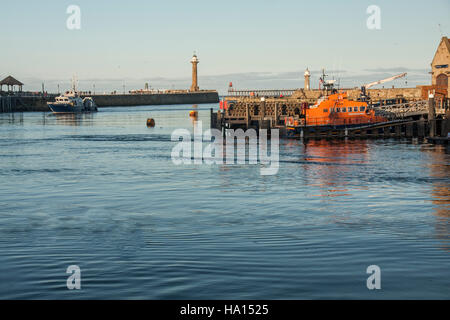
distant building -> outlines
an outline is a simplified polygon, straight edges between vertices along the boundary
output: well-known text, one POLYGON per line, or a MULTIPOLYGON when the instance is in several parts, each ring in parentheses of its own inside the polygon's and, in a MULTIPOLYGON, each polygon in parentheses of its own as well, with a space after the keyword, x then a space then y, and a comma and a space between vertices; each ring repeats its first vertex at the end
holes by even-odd
POLYGON ((442 37, 441 41, 437 49, 431 64, 432 70, 432 85, 439 89, 444 89, 447 91, 446 96, 448 97, 450 90, 450 84, 448 79, 450 74, 450 42, 448 37, 442 37))

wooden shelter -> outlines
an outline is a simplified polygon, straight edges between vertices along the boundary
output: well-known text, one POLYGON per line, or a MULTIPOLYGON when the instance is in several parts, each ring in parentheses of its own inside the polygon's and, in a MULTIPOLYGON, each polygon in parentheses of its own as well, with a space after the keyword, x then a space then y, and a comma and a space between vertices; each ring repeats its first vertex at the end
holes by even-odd
POLYGON ((4 79, 0 81, 0 91, 3 91, 3 86, 6 85, 7 87, 7 91, 14 91, 14 86, 18 86, 19 90, 19 92, 22 92, 22 88, 24 84, 13 77, 11 76, 9 76, 4 79))

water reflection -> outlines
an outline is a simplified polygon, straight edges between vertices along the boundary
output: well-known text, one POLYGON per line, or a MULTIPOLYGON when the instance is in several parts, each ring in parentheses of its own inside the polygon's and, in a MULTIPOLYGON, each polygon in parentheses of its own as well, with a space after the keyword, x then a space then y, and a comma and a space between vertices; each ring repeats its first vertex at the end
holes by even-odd
POLYGON ((309 140, 304 143, 305 160, 309 162, 333 163, 342 164, 357 164, 366 163, 368 152, 367 140, 329 140, 323 139, 321 140, 309 140))
POLYGON ((94 114, 92 113, 80 113, 76 114, 54 114, 50 116, 52 116, 56 119, 56 123, 62 125, 74 126, 87 125, 93 125, 94 114))
MULTIPOLYGON (((82 290, 80 298, 92 299, 109 298, 205 298, 205 292, 218 298, 286 298, 374 298, 361 279, 368 264, 378 264, 389 273, 389 290, 380 290, 378 297, 387 299, 448 298, 450 261, 449 256, 449 155, 445 148, 396 140, 281 140, 280 145, 280 170, 276 176, 260 176, 259 165, 176 165, 171 161, 171 151, 175 143, 170 140, 173 130, 180 128, 194 129, 189 115, 192 105, 179 106, 100 109, 98 114, 79 117, 31 113, 20 115, 0 115, 0 276, 0 298, 29 298, 44 299, 73 298, 68 291, 61 291, 61 274, 69 263, 78 263, 89 272, 89 290, 82 290), (156 120, 156 127, 149 131, 145 122, 150 116, 156 120), (332 283, 323 279, 336 279, 332 283)), ((209 106, 199 105, 199 121, 203 121, 203 131, 208 128, 209 106)))
POLYGON ((21 111, 21 113, 4 113, 0 114, 0 125, 14 124, 15 125, 23 125, 24 123, 24 115, 21 111))
POLYGON ((198 120, 198 105, 193 105, 192 108, 189 113, 189 117, 193 126, 195 127, 196 124, 195 124, 198 120))
POLYGON ((322 140, 310 140, 305 142, 304 147, 304 163, 303 167, 308 186, 320 187, 321 193, 315 196, 324 197, 349 196, 348 184, 351 180, 352 174, 357 174, 361 170, 361 166, 365 166, 369 160, 369 154, 366 140, 322 140))
POLYGON ((449 237, 450 233, 450 226, 449 222, 450 216, 450 165, 448 161, 448 154, 445 154, 447 150, 445 146, 435 146, 430 150, 429 155, 432 160, 428 165, 430 169, 430 173, 434 181, 432 184, 432 202, 434 205, 434 214, 436 217, 436 222, 435 226, 436 232, 436 237, 441 240, 443 245, 446 250, 450 250, 450 241, 449 237))

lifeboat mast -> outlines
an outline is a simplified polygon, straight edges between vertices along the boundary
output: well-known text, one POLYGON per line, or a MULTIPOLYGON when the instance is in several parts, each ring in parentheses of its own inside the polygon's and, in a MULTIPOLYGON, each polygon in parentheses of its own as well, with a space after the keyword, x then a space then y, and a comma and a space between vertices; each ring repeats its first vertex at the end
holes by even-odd
POLYGON ((323 85, 325 92, 326 96, 330 91, 332 93, 336 91, 334 88, 336 81, 337 80, 326 80, 327 74, 325 74, 325 70, 323 68, 322 71, 322 75, 319 79, 319 90, 321 84, 323 85))

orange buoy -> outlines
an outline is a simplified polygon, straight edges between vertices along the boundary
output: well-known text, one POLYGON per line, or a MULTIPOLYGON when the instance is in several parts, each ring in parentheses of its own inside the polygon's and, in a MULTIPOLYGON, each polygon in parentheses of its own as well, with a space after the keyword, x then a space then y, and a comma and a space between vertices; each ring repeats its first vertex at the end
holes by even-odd
POLYGON ((193 110, 192 109, 189 113, 189 116, 192 117, 196 118, 198 114, 197 111, 193 110))
POLYGON ((155 120, 152 118, 148 118, 147 121, 147 127, 154 127, 155 125, 155 120))

